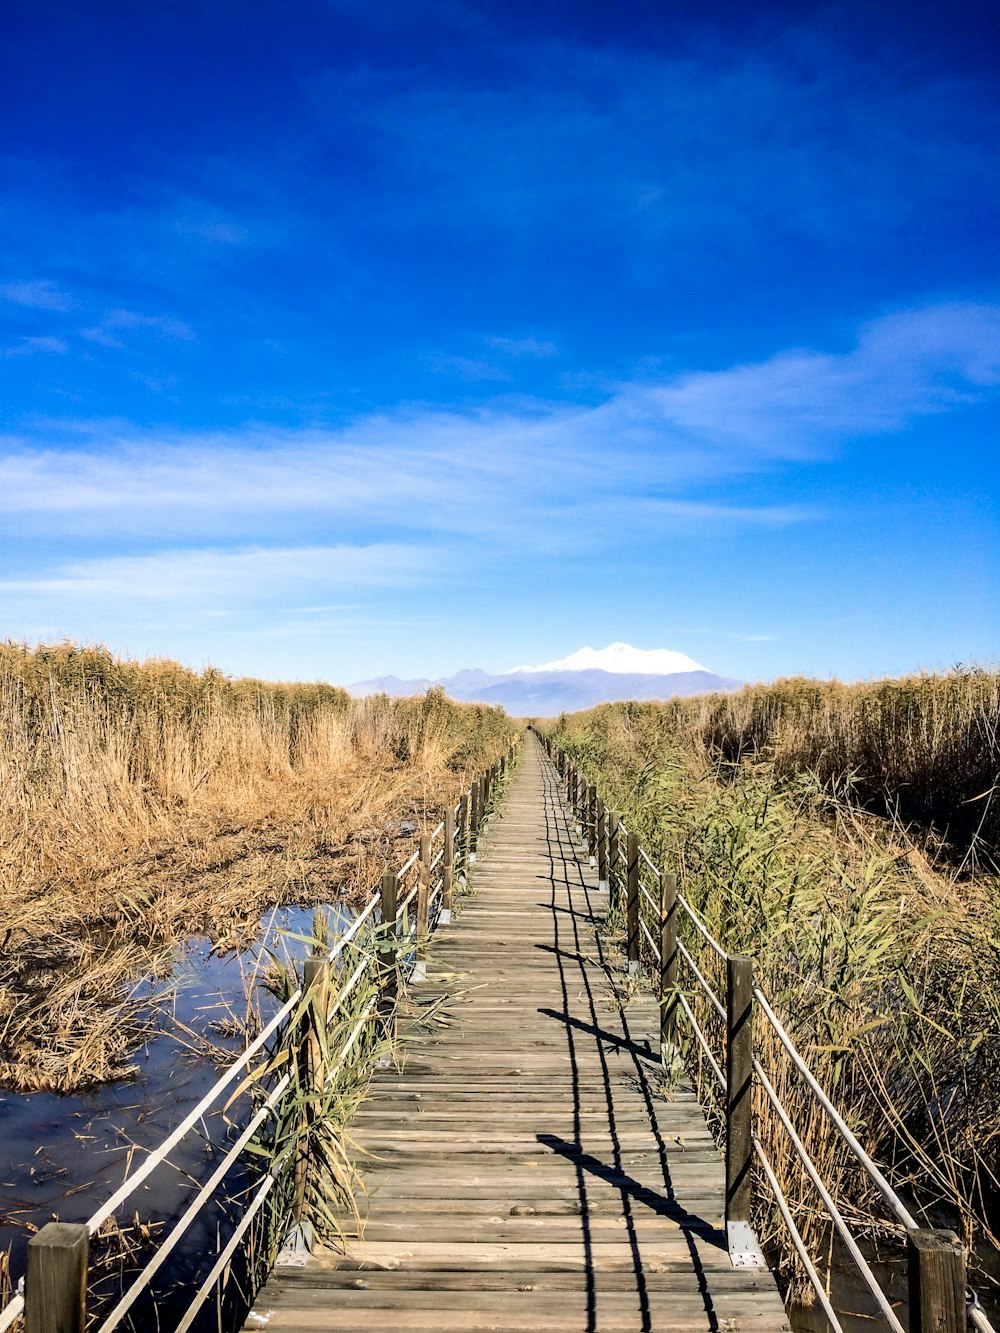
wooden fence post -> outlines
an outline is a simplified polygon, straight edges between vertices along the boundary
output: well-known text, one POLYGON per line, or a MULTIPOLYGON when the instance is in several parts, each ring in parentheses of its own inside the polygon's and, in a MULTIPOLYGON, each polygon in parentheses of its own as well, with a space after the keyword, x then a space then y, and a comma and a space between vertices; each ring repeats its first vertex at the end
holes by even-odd
POLYGON ((621 897, 620 886, 620 845, 619 816, 615 811, 611 811, 608 816, 609 824, 608 877, 609 899, 609 910, 619 906, 621 897))
POLYGON ((677 882, 674 873, 660 872, 660 971, 659 986, 661 1062, 665 1070, 668 1064, 668 1051, 672 1053, 676 1049, 677 1021, 677 974, 678 962, 677 939, 677 882))
POLYGON ((577 794, 577 824, 580 835, 586 844, 586 815, 588 784, 586 779, 581 778, 577 794))
POLYGON ((25 1333, 84 1333, 86 1325, 86 1294, 89 1251, 89 1235, 86 1225, 51 1222, 43 1226, 28 1242, 25 1293, 25 1333))
POLYGON ((596 867, 597 833, 597 789, 595 784, 589 784, 588 790, 586 820, 587 828, 588 860, 591 868, 596 867))
POLYGON ((597 812, 597 854, 599 882, 598 886, 600 890, 608 890, 608 855, 607 812, 603 798, 598 797, 597 812))
POLYGON ((907 1255, 910 1333, 965 1333, 968 1319, 966 1305, 966 1252, 956 1233, 946 1230, 919 1229, 907 1233, 907 1255))
POLYGON ((425 957, 429 928, 430 863, 431 859, 430 842, 430 832, 424 831, 420 836, 417 892, 416 903, 416 923, 415 958, 413 970, 411 974, 411 982, 420 982, 426 978, 426 961, 425 957))
POLYGON ((380 886, 381 924, 379 935, 379 967, 383 997, 381 1008, 384 1016, 390 1018, 394 1014, 398 988, 398 954, 397 921, 399 876, 392 870, 383 873, 380 886))
MULTIPOLYGON (((752 1146, 752 1064, 753 1055, 752 1008, 753 965, 751 957, 731 954, 727 959, 726 1113, 726 1224, 750 1222, 752 1146)), ((735 1246, 730 1238, 730 1252, 735 1246)))
POLYGON ((482 815, 481 783, 479 778, 475 778, 472 783, 471 794, 471 802, 469 832, 469 849, 468 860, 470 864, 474 864, 476 860, 476 854, 478 843, 478 833, 482 815))
POLYGON ((454 883, 455 819, 454 809, 450 806, 445 809, 444 822, 444 837, 442 867, 442 901, 438 921, 438 925, 448 925, 452 919, 454 883))
POLYGON ((468 868, 470 845, 469 835, 470 813, 470 793, 463 791, 460 798, 459 807, 458 834, 458 843, 459 855, 462 869, 463 883, 468 884, 468 868))
POLYGON ((627 886, 626 909, 627 914, 626 945, 629 976, 634 975, 638 972, 640 964, 640 924, 639 857, 639 838, 637 833, 630 831, 627 836, 626 882, 627 886))

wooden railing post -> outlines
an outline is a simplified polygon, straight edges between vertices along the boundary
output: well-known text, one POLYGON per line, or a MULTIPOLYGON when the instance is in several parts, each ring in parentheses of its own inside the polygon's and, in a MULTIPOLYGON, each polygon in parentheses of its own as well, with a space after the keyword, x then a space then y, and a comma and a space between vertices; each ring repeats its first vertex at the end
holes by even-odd
POLYGON ((454 884, 455 820, 453 807, 447 806, 444 816, 444 836, 442 866, 442 901, 438 921, 438 925, 448 925, 452 919, 454 884))
POLYGON ((966 1252, 955 1232, 945 1230, 918 1229, 907 1234, 907 1254, 910 1333, 965 1333, 967 1326, 966 1293, 966 1252))
POLYGON ((379 967, 383 997, 382 1006, 383 1015, 389 1018, 394 1011, 398 992, 398 948, 397 921, 399 876, 395 871, 389 870, 383 874, 380 886, 381 925, 379 933, 379 967))
POLYGON ((616 908, 620 903, 621 896, 620 875, 620 866, 621 856, 620 847, 619 816, 615 811, 610 811, 608 818, 609 825, 608 844, 608 873, 609 905, 610 909, 616 908))
POLYGON ((460 797, 458 827, 458 844, 464 882, 468 883, 468 868, 470 845, 470 836, 469 832, 470 818, 470 796, 469 792, 463 792, 460 797))
POLYGON ((577 823, 580 835, 585 844, 587 843, 586 815, 588 791, 588 784, 585 778, 581 778, 577 794, 577 823))
POLYGON ((678 962, 677 939, 677 884, 674 873, 660 872, 660 969, 659 988, 661 1061, 663 1069, 667 1068, 677 1044, 677 976, 678 962))
POLYGON ((424 980, 426 976, 426 947, 429 934, 429 906, 431 847, 430 832, 424 831, 420 835, 416 911, 416 931, 414 968, 411 974, 411 982, 417 982, 424 980))
POLYGON ((627 888, 626 901, 627 922, 626 939, 626 947, 629 976, 638 972, 640 964, 640 943, 639 839, 638 834, 630 830, 627 837, 626 883, 627 888))
MULTIPOLYGON (((732 955, 727 961, 726 1113, 726 1224, 749 1223, 751 1198, 752 1132, 752 1070, 753 1048, 752 999, 753 974, 752 959, 744 955, 732 955)), ((730 1251, 746 1247, 729 1236, 730 1251)))
POLYGON ((87 1225, 50 1222, 43 1226, 28 1242, 24 1321, 25 1333, 84 1333, 87 1321, 86 1294, 89 1251, 89 1235, 87 1225))
POLYGON ((603 798, 598 797, 597 810, 597 853, 599 889, 605 891, 609 888, 607 813, 603 798))
POLYGON ((474 864, 476 860, 476 854, 478 843, 478 834, 482 816, 482 791, 480 778, 473 779, 471 791, 471 802, 468 846, 469 846, 468 860, 470 864, 474 864))
POLYGON ((589 784, 588 789, 586 818, 588 853, 589 864, 591 868, 596 867, 597 835, 597 789, 595 784, 589 784))

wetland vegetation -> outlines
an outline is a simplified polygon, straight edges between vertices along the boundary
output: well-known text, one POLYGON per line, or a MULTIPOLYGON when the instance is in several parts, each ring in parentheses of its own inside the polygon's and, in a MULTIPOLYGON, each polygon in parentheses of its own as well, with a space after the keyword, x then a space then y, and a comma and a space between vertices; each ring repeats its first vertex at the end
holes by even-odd
MULTIPOLYGON (((854 686, 794 680, 696 699, 608 705, 560 718, 547 729, 666 868, 677 870, 686 896, 728 951, 753 955, 757 976, 804 1054, 871 1154, 887 1167, 896 1186, 937 1220, 957 1227, 988 1267, 997 1247, 1000 1052, 1000 892, 997 858, 1000 676, 959 669, 949 674, 854 686)), ((763 1031, 762 1057, 808 1148, 846 1213, 876 1240, 890 1234, 870 1189, 763 1031)), ((785 1151, 781 1131, 761 1098, 758 1123, 773 1160, 785 1163, 783 1179, 800 1226, 820 1243, 823 1226, 810 1188, 785 1151)))
POLYGON ((408 850, 407 842, 477 772, 509 745, 514 727, 500 709, 451 703, 438 691, 418 699, 350 698, 345 691, 323 684, 274 684, 226 677, 212 668, 197 674, 170 661, 125 661, 102 649, 63 645, 33 649, 6 642, 0 655, 0 1087, 71 1091, 126 1076, 147 1015, 147 987, 135 986, 187 936, 207 936, 219 952, 251 940, 265 909, 277 904, 351 903, 408 850))

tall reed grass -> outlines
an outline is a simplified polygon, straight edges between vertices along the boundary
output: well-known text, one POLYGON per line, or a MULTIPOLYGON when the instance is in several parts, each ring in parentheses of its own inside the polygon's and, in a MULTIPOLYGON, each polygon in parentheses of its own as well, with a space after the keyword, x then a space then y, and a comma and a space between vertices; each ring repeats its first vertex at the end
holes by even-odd
MULTIPOLYGON (((745 746, 737 763, 719 756, 715 733, 691 720, 729 716, 727 701, 710 699, 689 704, 619 704, 561 718, 552 736, 602 788, 608 804, 620 810, 664 868, 677 870, 686 896, 729 952, 751 954, 760 983, 790 1027, 794 1040, 872 1155, 885 1164, 901 1189, 961 1228, 968 1241, 996 1242, 1000 1122, 995 1091, 1000 1084, 1000 884, 992 874, 935 870, 922 847, 906 840, 900 827, 832 797, 833 775, 823 785, 808 771, 760 757, 749 763, 745 746)), ((760 1055, 822 1173, 849 1214, 876 1233, 883 1225, 865 1179, 852 1163, 761 1024, 760 1055)), ((794 1204, 798 1222, 819 1248, 823 1231, 814 1196, 791 1159, 783 1132, 762 1098, 757 1098, 758 1128, 794 1204)), ((703 970, 713 977, 714 956, 688 941, 703 970)), ((757 1219, 767 1233, 775 1220, 768 1214, 757 1219)), ((701 1015, 711 1029, 711 1010, 701 1015)))
POLYGON ((667 707, 679 734, 700 742, 729 761, 769 759, 780 777, 808 771, 827 787, 881 813, 888 812, 937 830, 963 858, 981 849, 992 855, 1000 844, 1000 673, 975 667, 959 667, 943 675, 926 674, 854 685, 794 678, 767 685, 748 686, 738 693, 673 700, 667 707))
POLYGON ((439 690, 412 699, 353 698, 326 684, 272 684, 188 670, 170 661, 126 661, 101 648, 67 644, 33 649, 6 642, 0 653, 0 1085, 65 1089, 126 1074, 142 1006, 130 1000, 135 978, 155 962, 156 949, 189 932, 206 933, 222 948, 242 938, 269 904, 349 899, 363 892, 400 851, 399 841, 453 798, 467 774, 493 761, 515 733, 503 710, 450 703, 439 690))

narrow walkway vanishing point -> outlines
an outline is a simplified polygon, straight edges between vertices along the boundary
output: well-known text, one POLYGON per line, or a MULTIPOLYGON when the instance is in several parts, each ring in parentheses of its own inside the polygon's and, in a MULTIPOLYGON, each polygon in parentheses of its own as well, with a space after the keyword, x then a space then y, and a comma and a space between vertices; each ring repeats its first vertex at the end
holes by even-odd
POLYGON ((562 802, 557 778, 532 734, 499 819, 480 845, 473 897, 464 900, 455 922, 435 935, 428 979, 414 991, 420 1003, 442 1002, 437 1019, 411 1032, 398 1069, 380 1070, 353 1124, 368 1191, 364 1232, 342 1253, 318 1252, 301 1268, 278 1267, 258 1296, 246 1329, 315 1330, 593 1331, 646 1330, 787 1331, 786 1313, 770 1272, 732 1267, 723 1228, 724 1164, 686 1080, 665 1099, 661 1092, 657 1002, 646 992, 623 1003, 624 974, 594 930, 607 905, 562 802))

